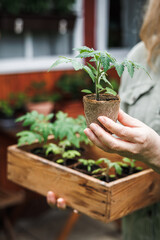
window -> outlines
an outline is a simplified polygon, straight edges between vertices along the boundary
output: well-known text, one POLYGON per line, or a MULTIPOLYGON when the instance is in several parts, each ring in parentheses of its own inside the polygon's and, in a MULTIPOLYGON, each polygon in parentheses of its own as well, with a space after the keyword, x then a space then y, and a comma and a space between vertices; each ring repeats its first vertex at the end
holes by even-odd
POLYGON ((125 57, 129 50, 139 41, 140 41, 139 36, 139 32, 142 22, 144 5, 146 2, 146 0, 133 0, 135 1, 127 0, 104 0, 100 1, 97 1, 97 26, 98 30, 97 31, 97 48, 109 49, 110 52, 114 54, 117 58, 121 59, 125 57), (101 6, 100 4, 101 1, 101 6))
POLYGON ((139 32, 141 25, 142 22, 143 6, 145 2, 144 0, 136 0, 132 1, 124 0, 113 0, 115 1, 110 1, 110 10, 109 31, 109 48, 116 47, 132 47, 140 40, 139 37, 139 32))
MULTIPOLYGON (((41 71, 46 70, 50 67, 57 55, 69 55, 73 54, 72 48, 82 45, 83 39, 83 26, 82 3, 83 0, 77 0, 73 7, 76 17, 72 16, 68 18, 63 17, 58 19, 50 18, 38 21, 33 15, 33 18, 13 18, 9 19, 5 18, 4 20, 1 19, 0 48, 0 73, 7 73, 33 71, 41 71), (4 27, 8 24, 6 28, 4 27)), ((68 64, 65 68, 71 67, 68 64)), ((62 64, 59 68, 63 68, 62 64)))

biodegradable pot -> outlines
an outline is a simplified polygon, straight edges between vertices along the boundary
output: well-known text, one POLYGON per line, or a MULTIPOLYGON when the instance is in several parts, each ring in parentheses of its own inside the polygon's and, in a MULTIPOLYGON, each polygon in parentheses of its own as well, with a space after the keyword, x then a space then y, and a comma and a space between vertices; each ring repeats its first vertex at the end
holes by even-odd
POLYGON ((100 99, 98 102, 96 99, 96 94, 88 94, 90 95, 85 95, 83 98, 84 108, 85 116, 88 128, 91 123, 96 123, 102 127, 102 126, 98 120, 97 118, 100 116, 105 116, 111 119, 116 122, 118 117, 119 108, 120 102, 120 98, 117 94, 117 96, 114 96, 110 94, 100 94, 100 99))

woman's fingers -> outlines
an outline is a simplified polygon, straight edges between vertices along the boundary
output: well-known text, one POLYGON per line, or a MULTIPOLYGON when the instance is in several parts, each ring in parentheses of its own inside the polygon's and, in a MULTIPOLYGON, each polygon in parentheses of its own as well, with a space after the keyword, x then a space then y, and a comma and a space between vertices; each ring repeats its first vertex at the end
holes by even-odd
POLYGON ((54 193, 55 192, 49 191, 47 194, 47 203, 52 207, 54 207, 56 204, 56 197, 54 193))
POLYGON ((125 126, 132 127, 130 128, 135 127, 139 127, 143 126, 143 123, 137 119, 134 118, 129 115, 122 110, 120 108, 118 116, 118 121, 125 126))
POLYGON ((66 209, 66 203, 64 199, 62 198, 58 198, 57 201, 57 207, 62 209, 66 209))
POLYGON ((52 207, 54 207, 56 204, 58 208, 65 209, 66 207, 66 203, 64 199, 62 198, 56 198, 56 196, 54 192, 50 191, 47 193, 47 203, 52 207))
POLYGON ((100 142, 103 142, 103 145, 110 149, 113 153, 118 151, 121 152, 128 152, 128 150, 129 148, 131 152, 134 152, 134 147, 135 147, 134 143, 127 142, 115 137, 107 132, 102 128, 98 125, 93 123, 90 126, 90 128, 93 132, 97 138, 100 142))
MULTIPOLYGON (((89 139, 98 147, 105 151, 107 150, 107 147, 103 145, 93 132, 92 133, 91 129, 87 128, 84 130, 84 132, 89 139)), ((108 150, 109 152, 109 149, 108 150)))
POLYGON ((125 140, 131 142, 136 142, 137 136, 137 134, 139 138, 139 133, 134 127, 134 129, 130 127, 124 126, 115 122, 109 118, 108 118, 104 116, 100 116, 98 119, 103 126, 111 132, 123 140, 125 140))

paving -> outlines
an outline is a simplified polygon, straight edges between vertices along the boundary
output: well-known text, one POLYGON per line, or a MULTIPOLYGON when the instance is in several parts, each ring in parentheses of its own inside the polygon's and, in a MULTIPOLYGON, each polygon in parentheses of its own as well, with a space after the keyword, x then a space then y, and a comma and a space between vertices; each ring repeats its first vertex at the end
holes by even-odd
MULTIPOLYGON (((56 208, 54 209, 50 209, 45 212, 38 217, 26 218, 21 219, 16 223, 14 227, 16 234, 16 240, 57 240, 59 235, 63 230, 65 224, 71 213, 71 209, 64 210, 60 210, 56 208)), ((118 229, 117 224, 114 222, 106 224, 96 220, 90 218, 85 215, 81 214, 74 226, 70 234, 66 240, 122 240, 121 234, 118 229)), ((4 234, 2 230, 0 230, 0 240, 5 240, 7 239, 4 234)))

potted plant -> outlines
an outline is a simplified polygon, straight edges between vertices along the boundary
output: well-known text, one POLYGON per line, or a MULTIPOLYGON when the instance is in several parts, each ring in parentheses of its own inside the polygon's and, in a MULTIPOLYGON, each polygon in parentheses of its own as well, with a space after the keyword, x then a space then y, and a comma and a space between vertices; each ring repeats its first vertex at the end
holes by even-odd
POLYGON ((0 123, 1 127, 14 127, 15 125, 15 119, 20 115, 24 114, 25 110, 26 94, 19 92, 17 93, 10 93, 7 99, 0 100, 0 123))
POLYGON ((118 63, 117 60, 106 51, 101 51, 90 48, 84 46, 79 48, 73 49, 80 53, 74 58, 60 57, 58 60, 54 62, 50 69, 51 69, 62 63, 71 63, 73 67, 76 71, 82 69, 86 71, 89 75, 93 82, 95 91, 93 93, 87 89, 81 90, 84 92, 89 94, 83 97, 84 109, 86 118, 87 126, 94 122, 102 126, 97 119, 101 115, 106 116, 110 118, 116 122, 119 110, 120 98, 114 90, 111 84, 107 78, 107 71, 112 68, 115 68, 120 78, 125 68, 127 68, 129 75, 133 77, 135 69, 139 69, 142 68, 146 71, 143 66, 129 60, 125 60, 121 63, 118 63), (90 59, 84 64, 76 59, 90 59), (108 86, 102 86, 105 82, 108 86))
POLYGON ((31 112, 31 111, 35 110, 39 113, 46 115, 52 112, 53 112, 55 106, 55 102, 59 100, 61 98, 59 93, 50 94, 46 89, 46 82, 42 80, 42 81, 37 82, 35 81, 31 82, 31 84, 27 89, 26 91, 29 97, 28 98, 28 102, 27 100, 26 107, 27 111, 31 112))

